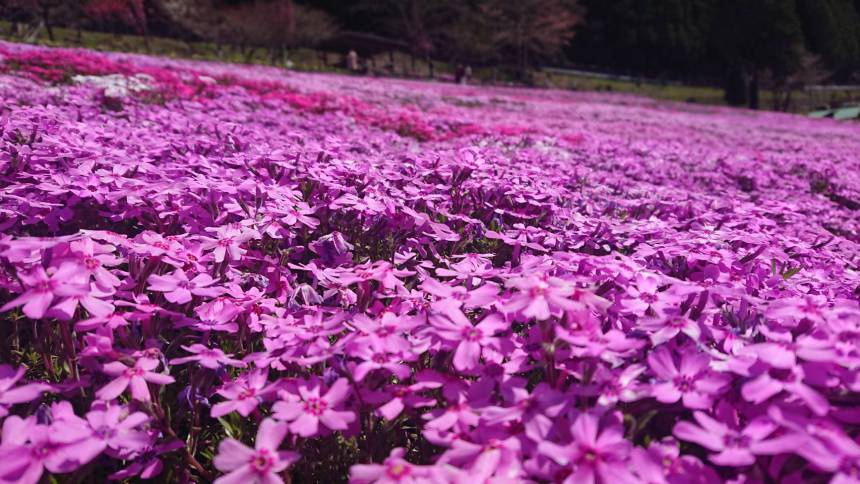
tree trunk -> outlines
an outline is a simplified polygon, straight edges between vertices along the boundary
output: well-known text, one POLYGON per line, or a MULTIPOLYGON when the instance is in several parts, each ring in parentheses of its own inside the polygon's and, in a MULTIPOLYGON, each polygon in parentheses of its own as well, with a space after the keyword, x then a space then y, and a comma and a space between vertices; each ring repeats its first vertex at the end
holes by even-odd
POLYGON ((752 76, 749 83, 749 93, 748 97, 749 101, 749 108, 754 110, 758 110, 760 106, 759 99, 759 84, 758 71, 755 67, 752 72, 752 76))
POLYGON ((724 98, 727 104, 734 106, 742 106, 747 104, 747 86, 745 76, 741 69, 737 68, 733 68, 726 73, 724 80, 724 98))
POLYGON ((783 106, 782 107, 782 111, 788 112, 790 110, 792 99, 792 95, 793 91, 791 87, 789 87, 784 98, 783 106))
POLYGON ((55 39, 53 29, 50 22, 50 7, 45 6, 42 10, 42 16, 44 25, 48 34, 49 40, 53 42, 55 39))

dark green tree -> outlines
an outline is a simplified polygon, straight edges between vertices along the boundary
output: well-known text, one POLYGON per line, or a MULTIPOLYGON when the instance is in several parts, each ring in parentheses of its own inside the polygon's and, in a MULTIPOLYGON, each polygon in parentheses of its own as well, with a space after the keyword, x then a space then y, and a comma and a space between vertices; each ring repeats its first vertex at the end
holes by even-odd
POLYGON ((697 74, 708 53, 710 25, 714 1, 708 0, 583 0, 586 16, 579 28, 569 51, 571 58, 578 62, 627 70, 654 75, 666 74, 671 77, 697 74))
POLYGON ((835 71, 837 77, 843 79, 860 65, 860 16, 853 0, 798 0, 797 3, 807 48, 812 52, 822 57, 829 67, 835 71))
POLYGON ((759 95, 761 78, 766 73, 773 79, 785 78, 800 68, 803 51, 803 32, 794 0, 719 0, 713 19, 712 39, 712 49, 718 54, 727 74, 741 72, 747 86, 747 101, 750 108, 759 109, 759 95))

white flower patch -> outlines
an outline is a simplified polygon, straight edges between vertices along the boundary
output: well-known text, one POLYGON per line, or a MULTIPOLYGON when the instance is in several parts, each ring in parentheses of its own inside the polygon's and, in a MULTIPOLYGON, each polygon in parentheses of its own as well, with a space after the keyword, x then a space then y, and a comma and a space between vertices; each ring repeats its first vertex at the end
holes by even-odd
POLYGON ((152 90, 155 79, 147 74, 138 74, 128 77, 121 74, 109 74, 111 75, 98 76, 76 75, 71 80, 77 84, 87 84, 104 90, 105 96, 115 98, 123 98, 128 96, 129 94, 152 90))

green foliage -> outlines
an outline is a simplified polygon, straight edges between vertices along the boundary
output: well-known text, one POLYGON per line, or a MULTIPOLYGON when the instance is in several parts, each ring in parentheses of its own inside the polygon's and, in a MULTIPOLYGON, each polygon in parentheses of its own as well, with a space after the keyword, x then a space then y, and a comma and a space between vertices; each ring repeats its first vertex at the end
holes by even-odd
POLYGON ((860 66, 860 15, 851 0, 798 0, 797 4, 802 24, 807 47, 812 51, 822 56, 830 66, 844 73, 860 66))

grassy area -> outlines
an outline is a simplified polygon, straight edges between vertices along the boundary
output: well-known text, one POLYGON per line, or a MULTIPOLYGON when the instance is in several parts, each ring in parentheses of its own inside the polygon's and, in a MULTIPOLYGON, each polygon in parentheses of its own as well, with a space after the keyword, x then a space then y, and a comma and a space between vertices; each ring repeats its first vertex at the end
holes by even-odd
MULTIPOLYGON (((548 85, 560 88, 569 89, 630 93, 665 100, 718 105, 724 105, 723 90, 713 87, 689 85, 665 84, 612 80, 573 74, 546 74, 548 85)), ((792 95, 794 112, 804 113, 811 111, 820 106, 837 106, 860 101, 860 91, 848 89, 843 90, 796 92, 792 95)), ((760 94, 761 109, 773 109, 774 93, 763 89, 760 94)))
MULTIPOLYGON (((151 37, 146 41, 139 35, 116 34, 60 28, 53 28, 55 38, 52 42, 43 28, 32 42, 43 45, 69 47, 80 47, 97 50, 143 53, 168 57, 256 64, 272 64, 269 54, 265 49, 243 50, 234 46, 220 45, 210 42, 188 42, 167 38, 151 37)), ((609 91, 635 94, 664 100, 719 105, 724 104, 722 90, 713 87, 671 84, 641 83, 605 79, 583 75, 552 73, 541 73, 536 80, 539 86, 592 91, 609 91)), ((386 53, 376 55, 371 62, 372 70, 381 74, 411 77, 429 77, 429 68, 425 61, 411 59, 406 53, 394 52, 393 59, 386 53)), ((288 53, 292 68, 305 71, 346 72, 340 67, 343 63, 343 53, 324 53, 309 49, 297 49, 288 53)), ((831 91, 801 92, 794 94, 794 111, 806 113, 824 105, 836 106, 860 100, 860 91, 831 91)), ((0 39, 21 42, 21 36, 15 36, 10 22, 0 20, 0 39)), ((492 69, 475 69, 475 78, 485 82, 495 79, 492 69)), ((450 65, 442 62, 434 62, 435 75, 450 75, 453 70, 450 65)), ((765 90, 761 92, 761 106, 768 110, 773 104, 773 93, 765 90)))
POLYGON ((659 99, 702 103, 709 104, 724 104, 722 90, 711 87, 667 84, 639 83, 590 77, 584 75, 562 74, 547 74, 547 81, 551 86, 566 89, 631 93, 659 99))

